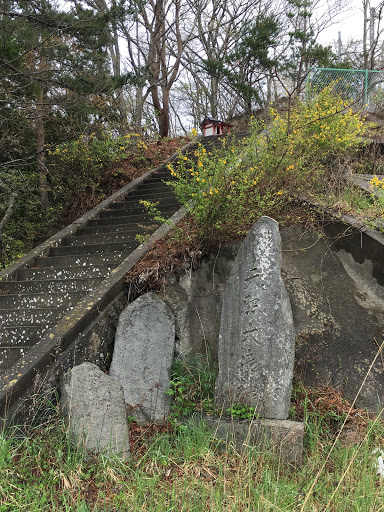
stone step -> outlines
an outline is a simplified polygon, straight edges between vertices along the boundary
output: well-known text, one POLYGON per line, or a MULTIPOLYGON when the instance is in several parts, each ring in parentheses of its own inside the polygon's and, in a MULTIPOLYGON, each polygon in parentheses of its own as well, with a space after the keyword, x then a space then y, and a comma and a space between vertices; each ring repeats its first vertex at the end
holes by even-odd
POLYGON ((135 234, 148 231, 154 231, 161 225, 153 221, 146 221, 135 223, 131 223, 115 224, 112 229, 110 225, 93 226, 88 226, 78 230, 74 239, 84 235, 98 234, 107 233, 124 232, 128 233, 135 234))
MULTIPOLYGON (((167 187, 166 183, 172 181, 176 179, 176 177, 171 175, 171 171, 167 170, 168 171, 160 174, 154 175, 143 182, 137 185, 134 190, 146 190, 151 187, 155 188, 156 187, 162 188, 163 187, 167 187)), ((177 165, 176 162, 172 165, 177 165)))
MULTIPOLYGON (((138 223, 141 221, 150 221, 154 222, 152 215, 142 213, 141 215, 132 215, 120 216, 120 215, 105 217, 98 219, 90 220, 87 225, 88 227, 103 226, 111 226, 112 231, 114 224, 127 224, 138 223)), ((169 210, 165 212, 163 208, 159 208, 160 212, 167 218, 171 217, 180 207, 180 205, 175 205, 169 208, 169 210)))
POLYGON ((158 205, 163 205, 167 204, 172 203, 177 199, 175 195, 172 191, 168 190, 162 194, 158 194, 151 196, 143 195, 143 198, 136 198, 128 196, 124 201, 112 203, 110 207, 112 209, 121 209, 132 208, 141 206, 141 201, 147 201, 160 204, 158 205))
POLYGON ((86 255, 100 254, 116 252, 132 252, 139 244, 134 238, 131 240, 123 240, 111 242, 103 240, 103 235, 101 235, 98 240, 92 240, 92 238, 88 241, 95 242, 91 244, 90 243, 81 245, 77 244, 71 244, 52 248, 50 252, 50 256, 66 256, 77 255, 81 256, 86 255))
MULTIPOLYGON (((148 221, 153 223, 154 221, 152 216, 148 214, 142 214, 140 215, 119 216, 113 217, 113 216, 105 218, 95 219, 88 221, 87 227, 105 226, 109 226, 111 231, 115 229, 115 225, 130 225, 133 223, 138 223, 148 221)), ((179 209, 179 206, 175 206, 173 210, 172 209, 164 216, 167 218, 169 217, 179 209)))
POLYGON ((0 316, 3 309, 14 309, 23 308, 34 309, 50 307, 71 307, 78 303, 82 296, 84 296, 84 292, 52 292, 48 293, 10 294, 0 295, 0 316))
MULTIPOLYGON (((129 206, 121 210, 112 209, 106 210, 101 211, 99 218, 102 219, 113 217, 133 215, 131 216, 144 215, 149 211, 144 206, 132 207, 129 206)), ((176 200, 168 200, 167 203, 160 204, 156 207, 163 215, 167 214, 171 211, 175 211, 180 207, 180 203, 176 200)))
POLYGON ((24 356, 30 347, 26 346, 22 348, 12 348, 14 347, 6 348, 0 348, 0 372, 3 373, 11 366, 16 363, 18 359, 24 356))
POLYGON ((111 232, 110 229, 105 232, 101 232, 95 231, 93 234, 83 235, 68 238, 63 240, 64 246, 89 246, 89 244, 108 244, 109 247, 114 243, 130 243, 137 246, 136 235, 154 231, 154 229, 149 230, 139 229, 134 230, 124 230, 111 232))
POLYGON ((144 222, 148 221, 149 223, 154 222, 152 216, 147 213, 140 215, 129 215, 125 217, 118 217, 112 218, 112 217, 104 219, 92 219, 88 221, 87 228, 94 228, 100 226, 108 226, 107 230, 108 229, 112 231, 115 229, 115 225, 122 224, 127 226, 129 225, 138 224, 141 220, 144 222))
POLYGON ((43 335, 53 327, 54 327, 54 324, 41 324, 39 325, 30 326, 28 325, 16 326, 12 325, 1 328, 1 332, 0 347, 24 346, 26 345, 30 346, 34 344, 43 337, 43 335))
POLYGON ((115 267, 129 252, 127 252, 112 252, 91 254, 60 256, 39 257, 35 258, 35 267, 49 267, 53 268, 58 267, 80 267, 92 266, 97 267, 100 265, 104 265, 108 264, 115 267))
POLYGON ((162 195, 160 194, 166 193, 170 191, 173 192, 173 187, 163 182, 157 182, 153 183, 144 183, 139 185, 129 192, 124 198, 131 198, 143 197, 148 195, 152 196, 157 194, 162 195))
POLYGON ((202 145, 199 149, 205 148, 208 152, 209 151, 213 149, 220 149, 223 147, 223 143, 221 141, 217 142, 213 141, 207 141, 207 142, 202 144, 202 145))
MULTIPOLYGON (((137 185, 135 188, 136 189, 144 188, 149 185, 159 186, 163 186, 168 182, 172 182, 175 178, 176 177, 171 174, 171 170, 167 169, 166 172, 164 171, 160 173, 156 173, 151 176, 144 181, 137 185)), ((170 164, 174 166, 178 164, 177 163, 176 161, 170 164)))
POLYGON ((126 216, 124 217, 130 216, 139 218, 147 213, 147 209, 143 206, 139 206, 141 207, 129 208, 130 207, 123 209, 125 210, 120 211, 110 208, 111 209, 106 209, 100 212, 99 217, 99 219, 104 219, 116 217, 121 216, 126 216))
POLYGON ((127 195, 122 201, 127 200, 136 199, 134 200, 143 199, 153 200, 153 198, 172 194, 174 195, 173 187, 163 184, 162 186, 156 187, 149 187, 145 189, 134 190, 127 195))
POLYGON ((24 325, 41 325, 56 324, 58 320, 64 316, 66 311, 71 308, 39 308, 41 309, 25 310, 13 310, 9 309, 0 311, 0 326, 5 327, 3 326, 24 325))
POLYGON ((94 279, 101 279, 105 277, 116 267, 116 263, 107 263, 88 267, 84 266, 79 267, 71 266, 73 267, 59 266, 56 268, 29 268, 19 269, 17 275, 17 279, 21 281, 28 280, 26 281, 35 280, 44 281, 57 280, 61 281, 65 279, 71 280, 94 279))
POLYGON ((85 293, 96 287, 96 286, 102 282, 102 278, 86 278, 84 279, 70 279, 40 280, 8 281, 0 281, 0 298, 2 292, 5 294, 30 293, 41 293, 76 292, 81 292, 85 293))
POLYGON ((173 162, 168 162, 168 163, 164 163, 162 167, 158 168, 150 177, 145 180, 145 182, 158 179, 158 178, 163 179, 171 176, 170 170, 168 169, 167 164, 173 162))

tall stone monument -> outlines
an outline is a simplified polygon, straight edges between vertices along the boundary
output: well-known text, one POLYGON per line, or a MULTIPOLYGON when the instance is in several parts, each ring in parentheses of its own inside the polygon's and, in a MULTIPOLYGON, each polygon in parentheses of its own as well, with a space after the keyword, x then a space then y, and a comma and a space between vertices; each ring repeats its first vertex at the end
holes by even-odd
POLYGON ((116 378, 122 385, 126 402, 130 408, 129 414, 134 417, 140 423, 161 423, 168 415, 172 398, 166 393, 170 387, 170 376, 175 344, 175 324, 174 315, 170 308, 155 293, 147 293, 128 305, 120 316, 115 339, 115 344, 110 371, 110 376, 116 378))
POLYGON ((265 418, 276 419, 286 419, 289 415, 294 357, 295 334, 290 301, 281 277, 281 240, 277 222, 268 217, 261 217, 254 225, 241 246, 225 290, 219 339, 219 374, 216 382, 215 397, 216 405, 226 408, 233 404, 243 404, 255 407, 258 414, 265 418))
POLYGON ((95 365, 88 362, 84 362, 68 371, 63 377, 61 383, 61 409, 68 425, 72 436, 76 442, 83 444, 87 450, 99 452, 114 453, 124 458, 129 455, 130 448, 129 441, 129 430, 127 422, 123 389, 119 383, 107 375, 95 365))

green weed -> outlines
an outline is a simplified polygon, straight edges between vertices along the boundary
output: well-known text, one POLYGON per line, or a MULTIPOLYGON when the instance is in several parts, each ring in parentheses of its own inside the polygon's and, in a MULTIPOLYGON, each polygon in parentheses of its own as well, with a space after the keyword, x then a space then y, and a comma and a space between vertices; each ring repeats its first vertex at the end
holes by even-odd
POLYGON ((189 415, 196 411, 207 413, 213 411, 213 404, 214 388, 217 371, 217 365, 211 366, 207 363, 200 360, 196 360, 192 363, 187 364, 181 360, 175 360, 172 365, 171 382, 171 386, 168 392, 173 398, 171 409, 171 416, 173 421, 189 415))
POLYGON ((153 202, 145 200, 140 200, 139 203, 146 208, 146 209, 148 213, 153 219, 155 221, 161 224, 169 224, 169 219, 165 218, 158 207, 159 202, 153 202))
MULTIPOLYGON (((186 511, 204 512, 209 511, 310 512, 324 510, 335 512, 357 511, 366 512, 379 512, 384 502, 384 488, 377 472, 377 456, 373 451, 384 446, 384 423, 368 418, 361 410, 346 425, 346 433, 354 433, 357 437, 352 443, 340 438, 331 451, 327 464, 323 467, 324 458, 329 452, 333 441, 344 420, 344 411, 350 405, 333 389, 312 390, 298 383, 294 385, 293 400, 297 418, 304 420, 306 441, 303 465, 295 468, 284 462, 276 451, 252 447, 239 454, 232 445, 223 447, 204 423, 204 415, 191 415, 175 428, 171 425, 157 426, 155 435, 148 435, 151 427, 142 428, 138 438, 136 423, 131 423, 131 457, 126 461, 102 455, 87 458, 81 446, 74 445, 56 407, 51 404, 42 424, 35 423, 22 429, 13 427, 0 434, 0 512, 39 511, 67 512, 186 511), (319 472, 315 487, 311 487, 319 472)), ((173 378, 180 397, 185 393, 187 402, 195 402, 195 408, 201 413, 203 401, 212 396, 215 373, 198 361, 189 366, 179 361, 173 371, 173 378)))
POLYGON ((227 407, 226 412, 232 419, 239 420, 251 419, 255 419, 259 416, 255 413, 255 407, 243 405, 241 404, 235 404, 228 408, 227 407))

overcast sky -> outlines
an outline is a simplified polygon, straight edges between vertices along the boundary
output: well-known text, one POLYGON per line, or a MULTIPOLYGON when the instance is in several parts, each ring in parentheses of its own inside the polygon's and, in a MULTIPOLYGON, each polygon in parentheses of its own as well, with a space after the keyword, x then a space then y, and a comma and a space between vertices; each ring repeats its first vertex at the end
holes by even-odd
MULTIPOLYGON (((340 30, 342 41, 345 45, 349 39, 358 40, 362 40, 363 34, 363 17, 362 4, 361 0, 349 0, 347 2, 348 6, 347 11, 342 14, 336 19, 334 24, 322 32, 320 36, 320 42, 324 44, 328 43, 333 45, 334 41, 337 41, 338 37, 338 33, 340 30)), ((380 4, 380 0, 371 3, 373 7, 380 4)))

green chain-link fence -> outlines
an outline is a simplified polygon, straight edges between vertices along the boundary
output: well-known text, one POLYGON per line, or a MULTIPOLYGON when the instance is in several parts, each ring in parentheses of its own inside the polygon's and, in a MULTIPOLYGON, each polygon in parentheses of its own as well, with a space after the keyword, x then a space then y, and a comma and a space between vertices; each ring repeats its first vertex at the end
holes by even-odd
POLYGON ((384 104, 384 71, 379 71, 348 69, 318 68, 313 68, 307 76, 306 89, 306 94, 307 98, 311 97, 327 86, 332 86, 334 91, 344 99, 350 101, 352 106, 356 108, 368 108, 371 110, 375 110, 378 104, 384 104))

